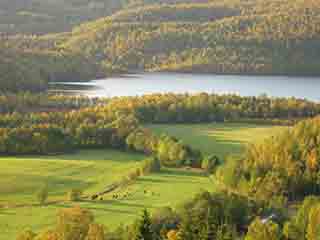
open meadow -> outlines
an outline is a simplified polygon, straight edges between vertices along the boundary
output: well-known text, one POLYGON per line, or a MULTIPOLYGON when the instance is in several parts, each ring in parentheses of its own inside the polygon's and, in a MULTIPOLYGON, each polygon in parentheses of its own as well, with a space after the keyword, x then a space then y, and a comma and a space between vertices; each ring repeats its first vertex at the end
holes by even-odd
MULTIPOLYGON (((145 156, 129 152, 121 152, 109 149, 105 150, 84 150, 71 154, 52 156, 42 156, 0 157, 0 239, 15 240, 16 233, 26 229, 38 230, 49 228, 54 224, 57 211, 62 208, 77 205, 90 209, 94 213, 97 222, 102 223, 112 230, 122 223, 127 224, 134 220, 145 207, 152 211, 164 206, 176 206, 187 200, 201 189, 214 191, 214 184, 201 170, 191 169, 164 169, 159 173, 140 177, 130 185, 116 190, 110 194, 105 195, 101 199, 72 203, 66 200, 66 193, 73 188, 82 189, 85 194, 91 194, 101 190, 109 184, 120 179, 133 169, 137 168, 145 156), (49 189, 48 205, 39 206, 36 201, 36 193, 43 184, 47 184, 49 189), (117 195, 117 200, 112 196, 117 195)), ((224 124, 213 124, 149 125, 157 134, 166 133, 175 136, 206 154, 215 154, 221 158, 225 158, 229 154, 238 154, 242 152, 246 144, 259 141, 265 137, 273 135, 284 128, 277 127, 229 123, 224 124)))
POLYGON ((262 125, 239 123, 214 123, 206 124, 200 123, 202 124, 156 124, 148 125, 154 132, 160 135, 164 133, 174 136, 182 140, 184 144, 189 144, 195 148, 200 150, 205 154, 214 154, 223 159, 229 155, 236 155, 241 154, 247 145, 261 141, 267 137, 270 137, 276 134, 280 131, 287 128, 278 126, 262 125))

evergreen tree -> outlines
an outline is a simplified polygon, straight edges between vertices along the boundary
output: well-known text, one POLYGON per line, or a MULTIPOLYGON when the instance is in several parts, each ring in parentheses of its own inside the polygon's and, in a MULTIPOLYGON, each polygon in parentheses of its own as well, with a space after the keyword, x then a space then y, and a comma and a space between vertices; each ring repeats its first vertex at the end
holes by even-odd
POLYGON ((203 226, 201 229, 199 239, 202 240, 209 240, 213 239, 215 231, 216 225, 216 220, 213 214, 212 208, 209 206, 207 215, 206 216, 203 226))
POLYGON ((186 211, 181 217, 181 222, 179 227, 179 231, 178 238, 180 240, 192 240, 194 239, 193 230, 193 225, 194 225, 191 214, 189 211, 186 211))
POLYGON ((150 216, 147 210, 145 209, 141 218, 138 222, 136 226, 136 230, 134 239, 137 240, 153 240, 153 232, 151 227, 152 225, 150 216))

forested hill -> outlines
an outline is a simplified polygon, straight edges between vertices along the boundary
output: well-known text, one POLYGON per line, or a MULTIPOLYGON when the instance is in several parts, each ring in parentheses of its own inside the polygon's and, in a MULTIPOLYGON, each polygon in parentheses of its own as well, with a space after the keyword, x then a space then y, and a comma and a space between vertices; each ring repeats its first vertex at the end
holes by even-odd
POLYGON ((124 71, 140 69, 151 71, 189 71, 223 73, 258 74, 280 74, 307 75, 320 73, 320 61, 319 57, 320 47, 319 41, 320 31, 320 3, 316 1, 303 1, 299 0, 287 1, 272 0, 268 1, 256 0, 242 1, 215 1, 211 3, 167 4, 150 5, 127 10, 123 10, 110 17, 76 27, 73 31, 73 35, 62 46, 73 51, 82 51, 89 56, 95 56, 101 61, 108 71, 124 71))
MULTIPOLYGON (((155 3, 169 3, 190 2, 200 2, 195 0, 0 0, 0 32, 4 32, 10 34, 15 34, 19 33, 28 34, 44 34, 48 33, 70 31, 72 27, 84 22, 111 15, 119 10, 132 7, 155 3)), ((201 2, 206 2, 209 0, 202 0, 201 2)))
MULTIPOLYGON (((51 81, 82 80, 90 79, 99 76, 107 76, 112 73, 136 71, 169 71, 192 72, 206 72, 224 74, 272 74, 295 75, 320 75, 320 2, 315 0, 228 0, 214 1, 204 0, 200 1, 190 0, 130 0, 122 1, 122 5, 110 15, 105 11, 106 17, 79 25, 70 32, 61 34, 50 34, 43 36, 29 36, 20 34, 6 39, 6 47, 15 48, 16 54, 23 54, 24 58, 30 58, 40 73, 40 78, 45 82, 51 81)), ((14 76, 12 82, 21 80, 19 76, 14 76)), ((7 80, 0 78, 1 83, 7 80)), ((26 76, 25 81, 29 81, 26 76)))
POLYGON ((18 54, 16 50, 11 49, 7 50, 4 46, 0 47, 0 70, 1 74, 0 79, 1 91, 14 91, 19 88, 24 89, 32 89, 36 91, 42 90, 46 88, 46 83, 43 77, 41 76, 39 68, 33 64, 30 58, 25 58, 22 54, 18 54))
POLYGON ((52 32, 70 31, 72 27, 82 22, 92 20, 111 14, 125 6, 126 1, 114 0, 96 0, 94 1, 82 0, 6 0, 0 0, 0 32, 5 32, 11 34, 19 33, 30 34, 42 34, 52 32))
POLYGON ((11 39, 9 42, 4 44, 0 41, 0 93, 7 92, 15 92, 29 90, 27 91, 37 92, 46 90, 50 81, 78 81, 91 79, 97 77, 101 74, 96 62, 85 58, 82 54, 78 54, 73 52, 61 52, 54 50, 37 48, 31 49, 25 46, 30 43, 34 43, 34 45, 42 45, 41 41, 30 38, 20 39, 15 40, 11 39))

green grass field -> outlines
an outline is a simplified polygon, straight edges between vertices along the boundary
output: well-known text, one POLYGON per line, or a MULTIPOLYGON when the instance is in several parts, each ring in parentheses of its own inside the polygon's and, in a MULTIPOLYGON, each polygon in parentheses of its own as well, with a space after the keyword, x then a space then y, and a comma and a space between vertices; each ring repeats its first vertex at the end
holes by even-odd
POLYGON ((175 136, 180 139, 185 143, 190 145, 200 150, 205 154, 214 154, 222 158, 224 158, 229 155, 236 155, 242 153, 247 144, 253 143, 261 141, 267 137, 271 137, 286 127, 249 124, 237 123, 212 123, 210 124, 163 124, 149 125, 147 126, 160 135, 166 133, 172 136, 175 136))
POLYGON ((139 160, 146 158, 139 154, 127 153, 111 150, 96 150, 92 151, 82 151, 72 154, 53 156, 8 157, 4 157, 0 158, 0 172, 1 176, 0 181, 0 203, 22 204, 25 203, 35 203, 35 194, 40 187, 47 183, 50 190, 50 194, 52 198, 58 198, 64 195, 72 188, 84 189, 86 193, 91 193, 102 189, 109 184, 121 178, 125 174, 139 165, 139 160))
POLYGON ((131 196, 117 200, 113 200, 111 195, 104 196, 104 200, 86 201, 75 203, 62 202, 42 207, 38 206, 32 206, 4 209, 0 210, 0 239, 14 240, 17 232, 20 232, 26 229, 40 230, 49 229, 55 224, 55 217, 58 210, 65 207, 69 207, 73 205, 79 205, 90 210, 94 213, 96 221, 103 224, 109 229, 114 229, 122 223, 127 224, 131 222, 139 216, 144 208, 148 208, 151 211, 163 206, 176 206, 188 199, 194 194, 198 192, 200 188, 209 190, 213 188, 212 184, 209 179, 200 173, 183 170, 165 169, 160 173, 142 177, 132 185, 115 192, 119 194, 130 192, 131 196), (143 193, 146 189, 147 193, 143 193))
MULTIPOLYGON (((120 152, 112 150, 88 150, 70 154, 56 156, 0 157, 0 239, 13 240, 17 233, 25 229, 39 230, 49 228, 54 224, 57 211, 63 207, 69 207, 73 204, 63 200, 67 191, 73 188, 82 188, 87 194, 99 191, 109 184, 125 175, 131 169, 135 168, 144 157, 143 155, 120 152), (36 204, 35 193, 43 183, 48 183, 50 191, 49 205, 41 207, 36 204), (17 207, 3 207, 7 205, 22 204, 17 207)), ((111 195, 105 195, 102 200, 81 202, 76 204, 92 210, 96 217, 97 222, 105 224, 109 229, 113 229, 121 223, 127 224, 134 220, 145 207, 151 210, 164 206, 175 206, 188 199, 201 189, 214 190, 214 184, 199 171, 180 169, 163 169, 161 173, 141 177, 131 185, 115 192, 122 198, 114 201, 111 195)), ((259 141, 265 137, 274 134, 282 128, 274 127, 239 124, 194 124, 192 125, 155 125, 149 126, 159 134, 164 132, 177 137, 208 154, 216 154, 223 158, 228 154, 239 154, 247 143, 259 141)))

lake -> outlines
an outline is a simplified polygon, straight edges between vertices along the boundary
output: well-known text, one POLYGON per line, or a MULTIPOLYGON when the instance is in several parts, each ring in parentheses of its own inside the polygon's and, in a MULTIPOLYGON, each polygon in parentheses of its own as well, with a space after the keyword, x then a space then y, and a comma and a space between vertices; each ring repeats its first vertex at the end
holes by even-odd
POLYGON ((249 76, 227 75, 201 74, 160 73, 145 73, 141 74, 134 74, 112 77, 106 79, 94 80, 88 82, 70 83, 53 83, 50 90, 60 92, 67 94, 81 94, 94 97, 132 96, 156 93, 195 93, 202 92, 223 94, 228 93, 238 94, 244 96, 257 96, 263 94, 270 96, 281 97, 291 97, 304 98, 316 101, 320 101, 320 77, 297 77, 275 76, 249 76))

